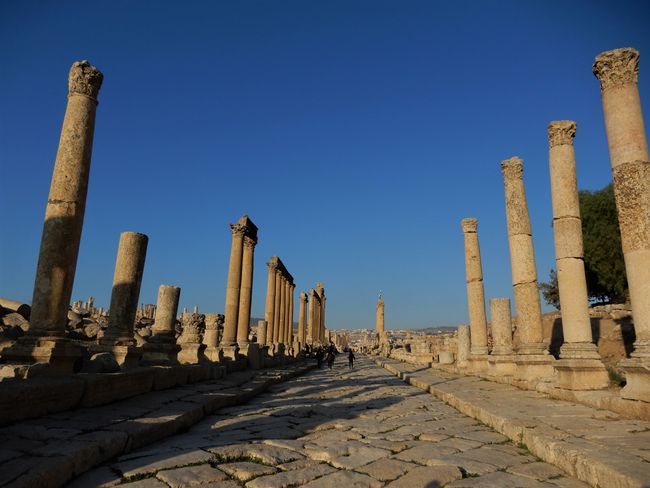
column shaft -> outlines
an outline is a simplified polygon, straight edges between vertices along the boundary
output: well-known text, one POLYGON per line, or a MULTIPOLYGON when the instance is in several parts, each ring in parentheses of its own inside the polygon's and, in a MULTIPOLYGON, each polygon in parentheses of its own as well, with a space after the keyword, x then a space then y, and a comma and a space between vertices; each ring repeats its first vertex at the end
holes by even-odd
POLYGON ((307 343, 312 344, 316 342, 316 339, 314 333, 314 311, 315 303, 314 291, 312 288, 309 292, 308 310, 307 319, 307 343))
POLYGON ((470 334, 470 325, 458 325, 457 344, 457 361, 460 366, 465 366, 469 358, 470 352, 470 345, 471 341, 470 334))
POLYGON ((124 232, 120 235, 110 305, 108 325, 105 333, 100 342, 104 344, 131 345, 135 344, 133 332, 134 325, 145 261, 148 239, 146 235, 134 232, 124 232))
POLYGON ((507 223, 516 313, 520 342, 518 354, 545 354, 547 348, 543 342, 541 309, 530 221, 523 180, 523 161, 516 157, 502 162, 502 171, 504 179, 507 223))
POLYGON ((237 343, 241 346, 248 342, 250 327, 250 317, 252 290, 253 283, 254 255, 255 240, 248 237, 244 237, 242 263, 242 274, 240 292, 239 310, 237 326, 237 343))
POLYGON ((512 344, 512 325, 510 303, 509 298, 495 298, 490 300, 490 310, 492 334, 494 344, 493 346, 492 355, 509 355, 513 353, 512 344))
POLYGON ((631 305, 636 337, 634 350, 631 356, 650 358, 650 166, 647 142, 638 89, 638 73, 639 53, 630 47, 602 53, 596 57, 593 70, 601 85, 601 94, 614 183, 614 188, 631 305))
POLYGON ((307 299, 307 295, 302 291, 299 296, 300 302, 299 314, 298 331, 298 340, 303 348, 306 342, 306 317, 307 299))
POLYGON ((67 320, 67 314, 72 292, 84 217, 92 151, 98 93, 104 76, 86 61, 74 63, 69 73, 69 95, 57 152, 46 209, 33 295, 29 329, 29 334, 36 336, 64 337, 67 320))
POLYGON ((229 346, 236 344, 237 326, 239 315, 240 292, 242 275, 243 244, 245 228, 238 224, 231 224, 232 241, 228 277, 225 308, 225 316, 224 331, 222 341, 222 345, 229 346))
POLYGON ((478 219, 472 218, 462 219, 461 225, 464 237, 465 263, 466 275, 466 283, 469 315, 471 334, 471 354, 488 354, 487 337, 487 326, 482 269, 479 241, 477 231, 478 223, 478 219))
POLYGON ((285 323, 286 309, 286 278, 282 275, 281 281, 280 304, 280 314, 279 323, 278 338, 278 342, 284 344, 285 323))
POLYGON ((583 244, 573 140, 575 136, 576 124, 572 121, 554 121, 549 125, 548 132, 550 149, 549 156, 553 210, 553 222, 558 283, 560 298, 564 340, 560 357, 587 357, 598 358, 596 347, 592 342, 592 336, 588 305, 588 296, 583 258, 583 244))
POLYGON ((292 284, 290 287, 289 310, 289 334, 288 343, 293 344, 293 324, 294 302, 294 292, 295 286, 292 284))
POLYGON ((272 259, 267 263, 268 269, 267 294, 266 297, 265 316, 266 326, 267 331, 264 336, 265 338, 265 343, 272 342, 272 334, 274 318, 276 289, 275 286, 275 278, 277 266, 276 262, 272 259))
POLYGON ((275 291, 276 289, 275 299, 274 314, 272 339, 270 341, 275 344, 279 343, 280 333, 280 318, 281 308, 282 286, 282 279, 281 275, 280 270, 276 270, 275 281, 275 291))
POLYGON ((175 342, 175 328, 180 292, 180 288, 175 286, 161 285, 158 293, 155 322, 152 327, 152 337, 162 341, 171 343, 175 342))
POLYGON ((376 331, 380 338, 384 337, 385 333, 384 312, 384 300, 381 298, 379 298, 376 307, 376 331))

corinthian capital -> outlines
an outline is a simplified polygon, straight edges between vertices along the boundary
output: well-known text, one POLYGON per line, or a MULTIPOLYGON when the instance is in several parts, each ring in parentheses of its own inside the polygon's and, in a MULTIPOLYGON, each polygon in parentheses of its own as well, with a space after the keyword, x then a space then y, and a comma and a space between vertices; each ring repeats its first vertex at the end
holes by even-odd
POLYGON ((477 231, 478 223, 478 219, 476 218, 466 218, 461 220, 461 226, 464 233, 476 233, 477 231))
POLYGON ((548 127, 548 135, 550 147, 567 144, 572 146, 576 131, 576 121, 562 120, 560 121, 551 121, 548 127))
POLYGON ((632 48, 620 48, 598 54, 593 65, 593 73, 597 77, 601 84, 601 90, 607 89, 613 86, 638 82, 638 65, 640 56, 638 51, 632 48))
POLYGON ((253 249, 255 246, 257 241, 251 237, 245 236, 244 239, 244 245, 246 248, 253 249))
POLYGON ((506 179, 523 179, 523 161, 518 157, 513 157, 509 159, 502 161, 501 166, 503 177, 506 179))
POLYGON ((103 74, 86 60, 73 63, 69 73, 68 81, 69 87, 69 94, 75 93, 85 95, 96 100, 103 80, 103 74))
POLYGON ((238 223, 236 224, 230 224, 230 226, 231 232, 233 236, 244 236, 247 227, 238 223))

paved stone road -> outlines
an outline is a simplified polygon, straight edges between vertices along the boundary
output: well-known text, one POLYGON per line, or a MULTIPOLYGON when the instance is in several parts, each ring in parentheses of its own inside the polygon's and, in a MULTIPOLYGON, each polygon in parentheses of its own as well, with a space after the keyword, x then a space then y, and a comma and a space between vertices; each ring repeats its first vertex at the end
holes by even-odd
POLYGON ((202 488, 219 487, 277 488, 298 486, 347 488, 352 487, 511 487, 583 487, 588 486, 566 476, 558 469, 535 458, 522 446, 515 446, 507 438, 450 407, 431 395, 404 383, 366 359, 360 359, 355 370, 349 373, 340 356, 333 370, 312 371, 304 376, 277 386, 243 406, 223 410, 197 424, 186 433, 174 436, 146 449, 131 453, 86 474, 74 482, 73 486, 110 486, 126 481, 129 488, 198 486, 202 488))

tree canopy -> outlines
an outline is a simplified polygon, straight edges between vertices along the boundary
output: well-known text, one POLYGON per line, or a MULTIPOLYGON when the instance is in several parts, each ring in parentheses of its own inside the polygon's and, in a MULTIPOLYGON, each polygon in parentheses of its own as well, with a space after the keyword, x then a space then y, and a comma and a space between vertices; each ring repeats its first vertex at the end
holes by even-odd
MULTIPOLYGON (((628 289, 619 228, 613 185, 611 184, 602 189, 597 191, 583 190, 579 192, 579 199, 582 224, 585 269, 588 293, 591 302, 623 302, 627 299, 628 289)), ((549 282, 540 284, 545 301, 559 309, 559 294, 555 269, 551 270, 549 282)))

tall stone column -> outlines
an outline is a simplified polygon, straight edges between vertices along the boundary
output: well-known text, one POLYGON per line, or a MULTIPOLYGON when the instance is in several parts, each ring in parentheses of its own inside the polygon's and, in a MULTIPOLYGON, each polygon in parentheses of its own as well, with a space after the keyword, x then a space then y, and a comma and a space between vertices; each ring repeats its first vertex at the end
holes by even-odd
POLYGON ((316 296, 317 298, 316 303, 314 309, 314 322, 315 334, 316 342, 321 344, 323 343, 322 338, 322 334, 320 317, 321 309, 321 299, 320 295, 316 292, 316 296))
POLYGON ((315 307, 315 301, 314 290, 310 288, 309 293, 308 305, 307 326, 307 343, 312 344, 316 343, 316 338, 314 329, 315 325, 314 319, 315 307))
POLYGON ((300 303, 299 313, 298 332, 298 340, 300 344, 301 348, 304 348, 307 339, 306 330, 306 320, 307 298, 307 294, 301 291, 299 295, 300 303))
POLYGON ((376 332, 380 341, 383 341, 385 337, 384 306, 384 301, 382 296, 380 292, 376 307, 376 332))
POLYGON ((560 351, 561 360, 556 362, 555 367, 558 374, 558 387, 569 389, 598 389, 606 387, 609 382, 607 371, 602 363, 596 346, 592 341, 592 334, 588 306, 588 296, 583 258, 583 242, 577 183, 575 156, 573 142, 577 124, 573 121, 554 121, 548 126, 550 168, 556 262, 564 341, 560 351))
POLYGON ((253 279, 254 257, 254 248, 257 241, 245 235, 243 245, 242 268, 242 275, 240 293, 239 311, 237 327, 237 342, 240 348, 249 342, 248 340, 250 328, 250 318, 251 302, 253 279))
POLYGON ((180 292, 180 288, 175 286, 161 285, 159 289, 157 301, 155 322, 152 327, 152 333, 144 347, 143 361, 147 363, 172 363, 176 362, 178 352, 179 348, 176 344, 175 335, 175 328, 180 292))
POLYGON ((68 100, 50 187, 36 273, 28 335, 2 353, 7 360, 50 362, 52 370, 58 370, 63 373, 72 371, 72 365, 81 352, 67 341, 63 341, 72 291, 83 224, 89 176, 98 95, 103 79, 102 73, 86 61, 73 63, 68 78, 68 100))
POLYGON ((471 354, 484 356, 488 354, 487 337, 487 327, 481 257, 477 231, 478 225, 478 219, 474 218, 465 218, 461 222, 464 238, 466 281, 469 316, 471 335, 471 354))
POLYGON ((281 278, 280 309, 279 329, 278 334, 278 342, 284 345, 285 341, 286 309, 287 296, 286 293, 286 279, 283 275, 281 278))
POLYGON ((647 142, 638 89, 638 74, 639 52, 631 48, 622 48, 602 53, 597 56, 592 70, 600 82, 604 117, 614 181, 614 188, 636 338, 631 358, 620 363, 626 372, 627 384, 621 395, 626 398, 650 401, 650 166, 647 142))
POLYGON ((293 345, 293 307, 294 309, 293 302, 293 292, 296 288, 296 284, 295 286, 292 282, 289 288, 289 344, 293 345))
POLYGON ((264 320, 258 320, 257 331, 257 336, 258 342, 261 346, 262 345, 266 344, 267 324, 268 323, 264 320))
POLYGON ((504 180, 507 223, 515 303, 517 314, 517 329, 520 340, 516 362, 517 366, 515 379, 532 382, 549 380, 553 375, 552 358, 548 353, 547 346, 543 341, 541 309, 531 228, 527 203, 523 180, 523 162, 518 156, 502 162, 501 167, 504 180))
POLYGON ((274 314, 273 329, 272 340, 273 344, 278 344, 280 341, 280 318, 281 308, 282 286, 282 276, 280 270, 276 270, 275 281, 275 288, 276 292, 275 299, 274 314))
POLYGON ((232 240, 225 308, 225 321, 222 345, 227 347, 236 345, 237 325, 239 316, 240 293, 242 277, 242 266, 245 226, 238 223, 230 225, 232 236, 232 240))
POLYGON ((118 363, 127 367, 136 366, 139 354, 135 348, 134 325, 145 261, 148 239, 146 235, 134 232, 124 232, 120 235, 111 297, 107 329, 98 343, 102 346, 110 346, 118 363))
POLYGON ((516 368, 515 357, 513 349, 512 332, 512 321, 511 314, 510 299, 506 298, 495 298, 490 300, 490 310, 493 345, 492 353, 488 357, 488 373, 498 379, 505 376, 511 377, 515 372, 516 368))
POLYGON ((265 340, 263 344, 273 342, 273 334, 272 336, 275 310, 276 281, 277 259, 272 256, 267 264, 268 270, 267 293, 266 298, 265 315, 266 327, 267 331, 264 336, 265 340))
POLYGON ((471 341, 470 334, 470 325, 459 325, 457 333, 457 364, 459 368, 463 368, 467 367, 470 354, 470 345, 471 341))

